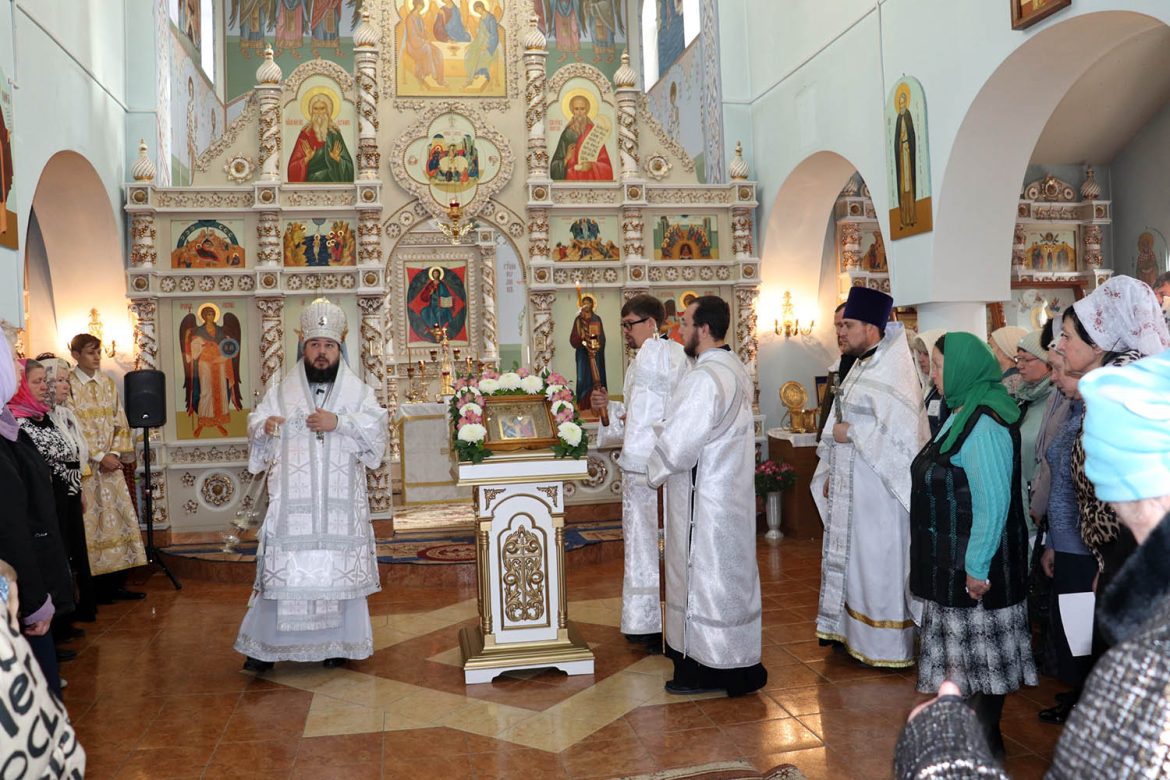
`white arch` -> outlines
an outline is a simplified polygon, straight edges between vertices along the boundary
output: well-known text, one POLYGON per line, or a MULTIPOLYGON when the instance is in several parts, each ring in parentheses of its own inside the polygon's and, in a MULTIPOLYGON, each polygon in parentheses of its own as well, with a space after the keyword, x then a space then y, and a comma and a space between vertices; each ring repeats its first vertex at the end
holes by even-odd
POLYGON ((61 354, 68 339, 77 333, 86 331, 90 309, 97 308, 102 318, 106 345, 116 340, 119 354, 132 352, 132 327, 127 309, 123 238, 104 184, 92 164, 79 153, 67 150, 55 153, 47 162, 39 177, 32 203, 39 225, 48 264, 53 311, 30 311, 33 324, 30 352, 52 351, 61 354))
POLYGON ((783 382, 794 379, 801 382, 812 395, 811 377, 823 374, 837 354, 830 313, 836 304, 837 286, 836 267, 830 273, 822 267, 827 242, 835 239, 825 233, 831 222, 834 204, 843 187, 856 170, 855 164, 835 151, 819 151, 808 156, 791 171, 772 200, 764 226, 764 243, 761 254, 760 343, 759 359, 760 406, 769 427, 779 426, 783 412, 775 392, 783 382), (817 317, 813 336, 785 339, 772 334, 772 322, 780 310, 784 291, 791 292, 799 318, 817 317))
POLYGON ((899 270, 917 277, 916 290, 930 290, 932 301, 1003 300, 1010 295, 1010 252, 1023 174, 1045 125, 1068 90, 1101 59, 1136 36, 1165 23, 1151 16, 1127 11, 1103 11, 1075 16, 1038 31, 1007 56, 981 87, 964 116, 953 141, 935 199, 936 209, 932 257, 925 263, 921 257, 899 270))

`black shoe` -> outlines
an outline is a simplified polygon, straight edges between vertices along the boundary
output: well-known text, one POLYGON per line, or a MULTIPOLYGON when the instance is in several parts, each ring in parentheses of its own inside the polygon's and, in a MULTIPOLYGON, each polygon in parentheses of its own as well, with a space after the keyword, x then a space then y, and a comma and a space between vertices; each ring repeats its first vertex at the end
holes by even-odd
POLYGON ((725 689, 717 688, 705 688, 687 685, 672 680, 665 683, 664 688, 666 692, 675 695, 691 695, 722 691, 725 689))
POLYGON ((1077 689, 1055 694, 1054 698, 1057 703, 1061 705, 1074 704, 1079 700, 1081 691, 1077 689))
POLYGON ((87 635, 85 630, 75 626, 69 625, 61 630, 61 641, 70 641, 77 639, 83 638, 87 635))
POLYGON ((624 635, 628 642, 632 644, 639 644, 644 645, 649 648, 656 648, 661 649, 663 640, 663 636, 660 631, 655 633, 641 634, 632 634, 624 635))
POLYGON ((1042 722, 1058 725, 1063 725, 1067 720, 1072 710, 1076 707, 1075 702, 1066 702, 1060 703, 1053 707, 1040 711, 1037 715, 1042 722))
POLYGON ((339 657, 326 658, 322 663, 323 667, 328 669, 337 668, 344 666, 348 659, 339 657))
POLYGON ((66 662, 74 660, 77 656, 77 652, 74 650, 58 647, 56 650, 56 657, 59 662, 66 662))
POLYGON ((243 670, 256 673, 258 674, 272 669, 275 666, 273 662, 264 661, 251 657, 247 657, 243 665, 243 670))
POLYGON ((125 588, 117 588, 111 595, 114 600, 125 600, 129 601, 136 600, 140 600, 145 598, 146 594, 143 592, 132 591, 125 588))

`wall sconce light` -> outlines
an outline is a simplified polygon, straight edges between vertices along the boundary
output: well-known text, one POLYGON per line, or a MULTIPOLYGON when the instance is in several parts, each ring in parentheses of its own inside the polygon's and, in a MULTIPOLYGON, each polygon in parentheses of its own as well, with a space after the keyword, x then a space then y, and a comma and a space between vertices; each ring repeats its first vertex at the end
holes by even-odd
MULTIPOLYGON (((102 341, 103 341, 104 326, 98 309, 92 308, 90 311, 90 318, 87 327, 87 332, 102 341)), ((116 353, 116 340, 111 340, 110 344, 103 351, 106 357, 113 358, 116 353)))
POLYGON ((774 320, 774 331, 777 336, 782 335, 786 338, 798 335, 807 336, 811 334, 815 324, 815 320, 809 320, 808 324, 802 327, 799 320, 796 316, 789 291, 785 291, 783 296, 782 313, 782 319, 774 320))

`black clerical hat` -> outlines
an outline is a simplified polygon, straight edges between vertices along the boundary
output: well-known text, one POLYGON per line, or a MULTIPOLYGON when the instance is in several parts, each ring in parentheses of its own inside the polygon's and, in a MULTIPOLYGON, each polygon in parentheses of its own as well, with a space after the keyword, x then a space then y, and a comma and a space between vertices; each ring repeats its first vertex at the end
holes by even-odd
POLYGON ((842 316, 846 319, 852 319, 882 327, 888 322, 893 305, 893 300, 891 296, 878 290, 856 286, 850 289, 842 316))

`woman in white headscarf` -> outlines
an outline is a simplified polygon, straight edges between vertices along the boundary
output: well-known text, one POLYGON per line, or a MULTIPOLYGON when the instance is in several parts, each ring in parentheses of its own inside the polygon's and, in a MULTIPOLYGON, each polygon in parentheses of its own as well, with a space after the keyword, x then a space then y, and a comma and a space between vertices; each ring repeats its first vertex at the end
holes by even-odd
POLYGON ((988 343, 1003 373, 1002 378, 1003 383, 1013 397, 1024 381, 1020 376, 1015 360, 1017 353, 1019 342, 1028 332, 1025 328, 1014 326, 1004 326, 993 331, 988 339, 988 343))
MULTIPOLYGON (((1146 284, 1132 277, 1118 276, 1110 279, 1066 311, 1062 324, 1062 334, 1056 348, 1065 358, 1065 373, 1081 377, 1106 365, 1119 366, 1170 349, 1170 334, 1153 290, 1146 284)), ((1093 487, 1084 470, 1083 434, 1078 436, 1074 446, 1071 467, 1081 519, 1080 529, 1084 542, 1097 559, 1100 571, 1096 590, 1102 591, 1136 546, 1133 536, 1122 527, 1115 513, 1107 504, 1098 500, 1093 487)))

